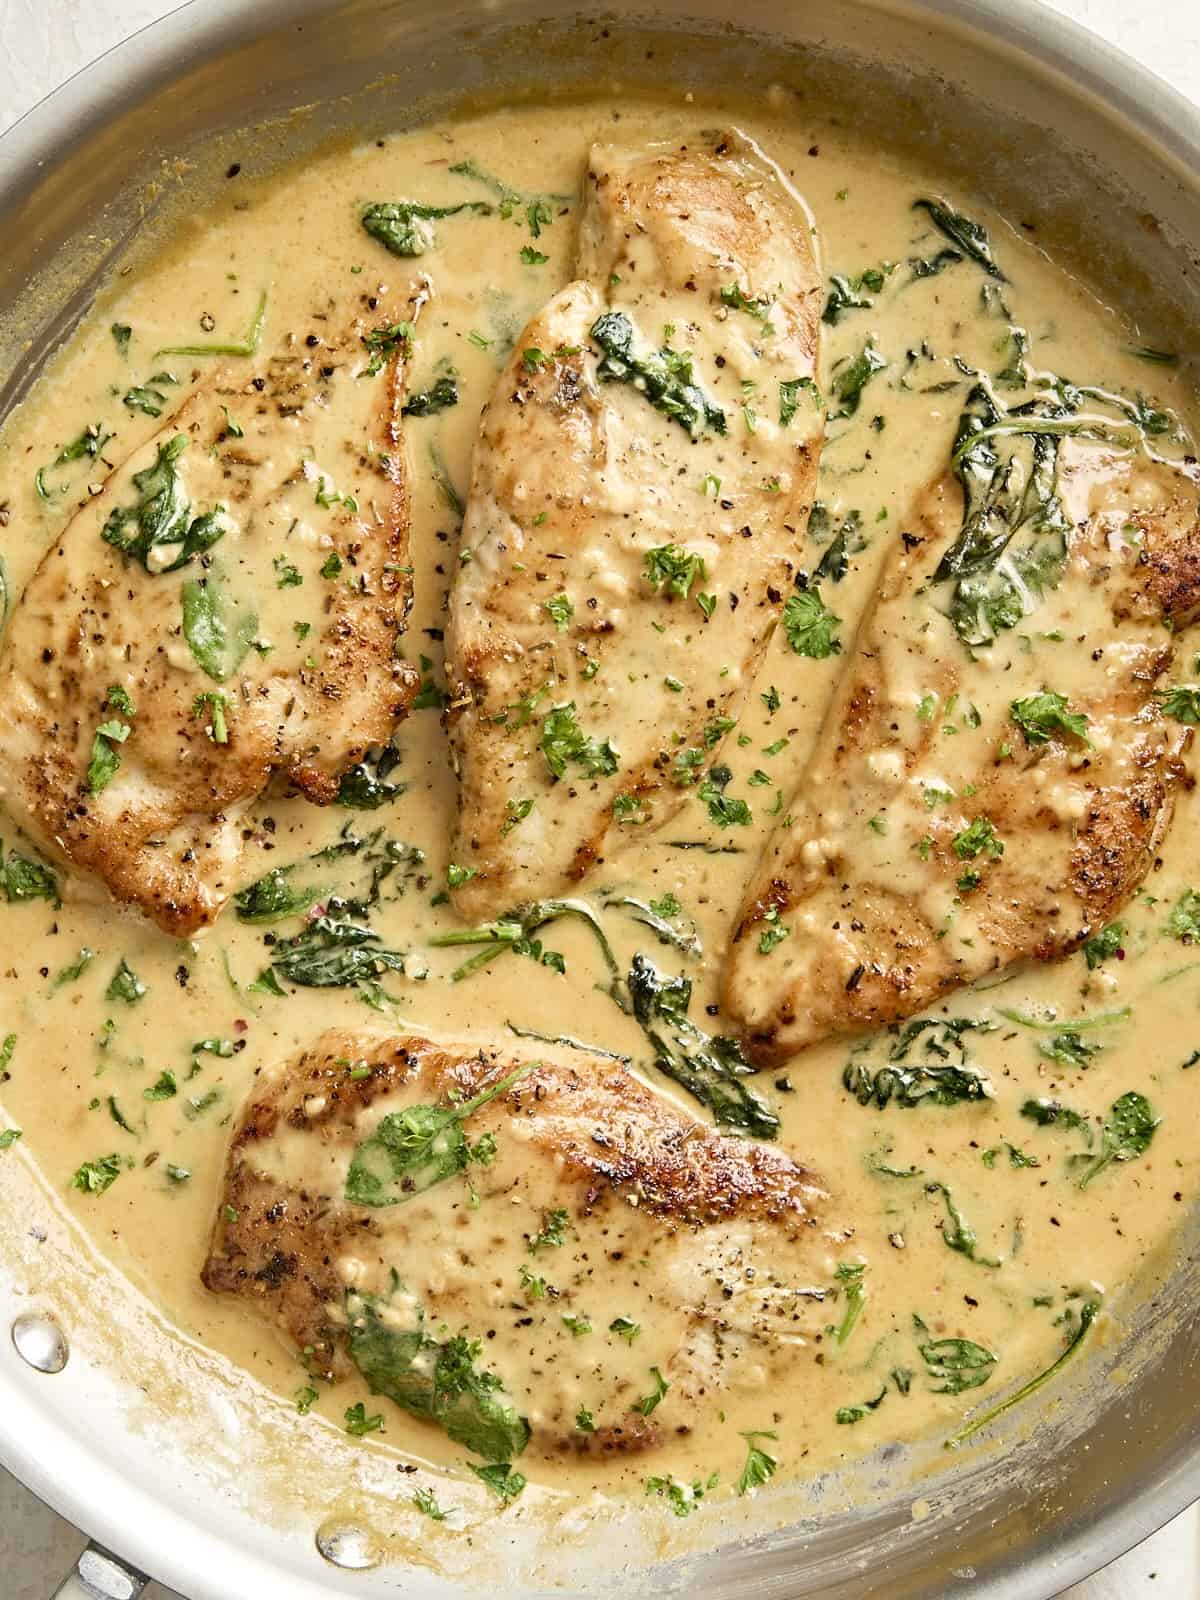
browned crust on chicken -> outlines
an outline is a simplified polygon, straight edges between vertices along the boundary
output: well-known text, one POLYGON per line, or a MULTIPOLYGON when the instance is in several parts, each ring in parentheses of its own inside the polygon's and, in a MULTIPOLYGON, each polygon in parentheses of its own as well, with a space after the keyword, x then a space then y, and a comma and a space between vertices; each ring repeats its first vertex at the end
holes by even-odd
POLYGON ((311 344, 274 356, 244 385, 219 376, 199 389, 78 511, 37 568, 8 629, 0 662, 0 784, 12 817, 49 853, 101 879, 116 899, 138 907, 169 933, 185 937, 212 920, 236 885, 242 814, 277 771, 316 804, 334 800, 341 775, 390 735, 411 704, 419 677, 394 655, 412 601, 408 567, 409 497, 400 426, 405 371, 397 357, 378 378, 359 379, 363 334, 381 315, 365 307, 332 333, 329 307, 314 311, 311 344), (187 652, 178 622, 182 582, 205 578, 210 558, 194 559, 181 574, 154 575, 101 539, 109 511, 136 498, 129 469, 153 464, 157 445, 183 433, 190 441, 183 459, 189 470, 203 470, 240 531, 216 543, 211 559, 234 564, 239 578, 256 565, 260 594, 284 535, 271 513, 290 494, 313 498, 299 458, 338 386, 360 382, 376 395, 374 439, 341 441, 343 454, 370 483, 370 508, 336 510, 324 522, 347 581, 330 584, 310 644, 288 663, 288 639, 273 639, 268 654, 250 651, 235 677, 220 685, 173 659, 187 652), (105 699, 113 682, 128 688, 138 710, 120 754, 124 777, 94 795, 85 781, 95 730, 112 712, 105 699), (219 688, 229 697, 228 743, 215 744, 194 705, 196 695, 219 688), (231 435, 227 407, 242 415, 245 438, 231 435))
MULTIPOLYGON (((331 1030, 252 1092, 232 1137, 221 1201, 201 1279, 211 1291, 240 1295, 264 1313, 312 1357, 313 1370, 332 1378, 350 1371, 338 1311, 345 1288, 336 1266, 342 1254, 380 1251, 380 1223, 403 1222, 403 1207, 375 1211, 348 1204, 330 1182, 304 1185, 281 1177, 272 1146, 282 1137, 313 1141, 326 1152, 358 1142, 358 1120, 377 1101, 405 1088, 404 1103, 453 1103, 477 1094, 531 1059, 508 1048, 331 1030)), ((742 1218, 774 1230, 780 1240, 798 1241, 815 1228, 825 1195, 813 1174, 778 1149, 712 1133, 652 1093, 622 1066, 550 1049, 532 1071, 471 1117, 472 1138, 491 1132, 550 1158, 557 1174, 550 1203, 562 1203, 578 1226, 593 1221, 598 1242, 609 1232, 606 1222, 641 1215, 645 1227, 702 1236, 705 1228, 742 1218)), ((617 1439, 571 1440, 570 1448, 626 1449, 652 1441, 656 1430, 630 1420, 617 1439)), ((413 1236, 406 1249, 423 1253, 429 1241, 413 1236)), ((403 1273, 405 1260, 387 1257, 403 1273)))
POLYGON ((471 559, 455 573, 446 643, 451 701, 449 727, 459 781, 459 823, 452 855, 473 871, 452 893, 457 909, 469 919, 493 914, 516 901, 571 889, 616 851, 635 801, 635 838, 670 819, 688 797, 672 763, 689 746, 716 760, 727 724, 735 718, 790 589, 814 487, 823 421, 814 380, 822 292, 808 218, 778 173, 747 138, 630 150, 596 148, 589 163, 575 282, 562 289, 522 331, 482 418, 462 539, 471 559), (628 318, 640 355, 665 339, 694 362, 694 380, 728 416, 723 435, 706 424, 694 438, 629 382, 607 380, 593 327, 606 312, 628 318), (614 770, 552 772, 538 743, 544 718, 569 702, 585 735, 616 747, 614 770), (648 552, 670 545, 703 558, 705 573, 683 594, 647 580, 648 552), (552 625, 545 603, 561 591, 574 609, 561 626, 552 625), (743 379, 758 389, 759 424, 743 421, 743 379), (779 385, 807 383, 783 426, 779 385), (737 309, 721 297, 737 287, 760 311, 737 309), (721 494, 704 493, 705 472, 721 494))
MULTIPOLYGON (((790 810, 796 824, 773 838, 740 912, 723 978, 724 1004, 743 1027, 747 1050, 761 1064, 775 1064, 829 1034, 879 1028, 908 1018, 962 985, 1023 960, 1058 960, 1118 914, 1152 868, 1170 821, 1189 731, 1164 721, 1154 694, 1174 661, 1173 636, 1161 627, 1185 623, 1200 601, 1200 524, 1195 493, 1180 492, 1176 475, 1163 470, 1142 480, 1159 490, 1154 510, 1130 510, 1120 521, 1141 531, 1139 540, 1112 538, 1113 513, 1083 520, 1072 530, 1066 575, 1042 606, 1034 626, 1059 628, 1085 648, 1076 609, 1098 593, 1109 623, 1105 639, 1086 637, 1095 677, 1070 705, 1113 734, 1105 749, 1089 751, 1060 735, 1028 745, 1007 720, 1007 701, 1041 688, 1012 669, 1002 717, 973 769, 955 762, 969 731, 947 748, 939 715, 923 723, 895 697, 897 662, 920 659, 918 683, 944 707, 952 694, 971 697, 973 665, 967 652, 920 595, 920 587, 962 520, 959 488, 947 477, 927 490, 908 538, 887 561, 875 602, 865 615, 809 771, 790 810), (1001 859, 984 861, 977 884, 964 890, 959 903, 973 918, 970 944, 955 943, 942 900, 928 900, 861 865, 862 851, 825 843, 831 815, 859 815, 860 831, 881 800, 870 763, 881 758, 898 762, 896 793, 946 773, 959 797, 919 818, 923 867, 903 864, 900 876, 951 885, 973 867, 953 843, 970 818, 988 818, 1005 845, 1001 859), (802 929, 765 963, 757 956, 757 927, 768 916, 805 919, 802 929)), ((916 849, 916 835, 895 848, 916 849)))

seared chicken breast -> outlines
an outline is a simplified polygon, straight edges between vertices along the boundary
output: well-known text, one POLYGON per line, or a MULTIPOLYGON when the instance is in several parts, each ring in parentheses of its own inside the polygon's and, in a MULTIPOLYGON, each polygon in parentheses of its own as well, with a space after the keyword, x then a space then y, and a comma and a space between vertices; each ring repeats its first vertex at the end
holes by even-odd
POLYGON ((452 1439, 494 1460, 518 1454, 531 1439, 539 1452, 647 1449, 664 1433, 687 1427, 696 1402, 738 1385, 771 1386, 829 1316, 821 1301, 836 1295, 818 1221, 827 1197, 812 1174, 780 1149, 713 1134, 649 1091, 622 1066, 553 1046, 537 1058, 509 1046, 332 1030, 259 1083, 238 1119, 203 1281, 213 1291, 240 1295, 304 1350, 311 1373, 329 1380, 358 1369, 373 1389, 443 1426, 452 1439))
POLYGON ((731 134, 716 144, 634 150, 596 147, 589 162, 576 276, 525 328, 498 382, 477 442, 446 640, 453 748, 461 783, 454 860, 472 874, 454 891, 458 910, 472 917, 576 884, 613 848, 610 830, 654 828, 673 815, 734 722, 790 587, 815 480, 824 417, 815 384, 821 289, 807 213, 776 169, 748 140, 731 134))
POLYGON ((977 492, 967 461, 968 504, 951 476, 933 485, 890 553, 806 772, 746 894, 724 970, 724 1006, 742 1027, 750 1055, 774 1063, 829 1035, 883 1026, 911 1016, 953 989, 1027 959, 1047 961, 1069 953, 1116 914, 1150 871, 1169 821, 1188 730, 1163 714, 1160 691, 1175 658, 1175 633, 1200 603, 1200 506, 1188 475, 1136 451, 1068 439, 1058 446, 1057 490, 1047 495, 1046 448, 1031 470, 976 458, 993 487, 977 492), (972 551, 996 552, 1000 560, 972 566, 972 551), (1029 665, 1034 634, 1043 666, 1029 665), (1006 501, 1022 508, 1004 523, 1006 501))
POLYGON ((0 651, 0 797, 12 817, 43 848, 102 881, 116 899, 138 907, 168 932, 185 936, 212 920, 236 886, 244 813, 276 771, 318 804, 336 799, 341 775, 390 736, 416 690, 416 673, 396 659, 396 642, 410 604, 408 491, 400 437, 403 345, 386 313, 365 297, 360 308, 321 305, 249 381, 218 377, 198 388, 155 434, 91 491, 43 559, 14 612, 0 651))

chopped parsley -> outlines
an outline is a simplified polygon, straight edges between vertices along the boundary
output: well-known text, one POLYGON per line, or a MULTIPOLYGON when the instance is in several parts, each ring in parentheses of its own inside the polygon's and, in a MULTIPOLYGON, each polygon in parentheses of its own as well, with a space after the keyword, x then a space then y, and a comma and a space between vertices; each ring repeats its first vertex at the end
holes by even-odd
POLYGON ((1088 721, 1086 714, 1069 711, 1067 698, 1056 692, 1044 691, 1010 702, 1010 716, 1030 746, 1047 742, 1053 733, 1068 735, 1090 744, 1087 733, 1088 721))
POLYGON ((652 1366, 650 1370, 654 1385, 650 1393, 633 1403, 631 1409, 643 1416, 649 1416, 657 1409, 663 1399, 672 1387, 657 1366, 652 1366))
POLYGON ((148 991, 146 986, 131 968, 123 956, 105 991, 105 999, 111 1001, 120 1000, 129 1005, 135 1004, 143 998, 148 991))
POLYGON ((777 1440, 777 1434, 771 1430, 744 1432, 741 1436, 747 1441, 747 1456, 736 1485, 738 1495, 743 1496, 764 1485, 774 1475, 778 1464, 777 1459, 758 1444, 759 1440, 777 1440))
POLYGON ((954 835, 951 842, 955 855, 961 860, 974 860, 980 857, 990 860, 998 860, 1004 854, 1004 844, 997 835, 990 819, 980 816, 954 835))
POLYGON ((1127 929, 1121 921, 1115 921, 1087 938, 1081 947, 1089 971, 1095 970, 1107 960, 1120 953, 1127 929))
POLYGON ((818 587, 794 592, 786 602, 783 613, 783 627, 790 646, 796 654, 815 659, 824 659, 841 651, 841 643, 835 632, 842 620, 826 608, 821 598, 818 587))
POLYGON ((540 1230, 528 1239, 527 1248, 529 1252, 535 1254, 545 1249, 560 1248, 565 1242, 569 1216, 566 1208, 558 1207, 543 1212, 540 1230))
POLYGON ((124 1163, 116 1152, 89 1162, 84 1162, 76 1171, 71 1180, 72 1187, 85 1194, 96 1195, 102 1194, 117 1180, 124 1168, 124 1163))
POLYGON ((702 556, 687 551, 672 543, 648 550, 645 554, 645 572, 647 580, 655 590, 686 600, 694 583, 705 580, 707 576, 706 564, 702 556))
POLYGON ((576 763, 588 777, 610 776, 618 770, 618 753, 608 737, 601 741, 586 736, 577 721, 575 701, 553 706, 543 721, 539 744, 551 772, 556 779, 562 779, 569 763, 576 763))
POLYGON ((542 604, 542 609, 549 615, 557 633, 564 634, 568 632, 571 619, 574 613, 574 606, 566 593, 560 593, 542 604))

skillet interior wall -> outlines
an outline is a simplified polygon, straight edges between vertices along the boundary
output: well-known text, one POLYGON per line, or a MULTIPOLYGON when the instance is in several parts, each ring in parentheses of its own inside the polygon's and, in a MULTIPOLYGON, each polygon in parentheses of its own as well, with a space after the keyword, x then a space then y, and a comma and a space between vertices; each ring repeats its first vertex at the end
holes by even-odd
MULTIPOLYGON (((786 18, 771 0, 747 0, 733 28, 721 0, 669 0, 653 18, 636 10, 587 13, 553 0, 517 0, 481 24, 478 7, 418 0, 264 0, 243 12, 240 44, 232 25, 220 32, 222 6, 185 7, 178 20, 193 33, 193 62, 131 106, 114 90, 80 111, 75 140, 46 148, 31 180, 16 137, 0 153, 0 212, 7 244, 0 269, 0 419, 20 397, 46 357, 74 326, 111 270, 162 244, 179 209, 206 206, 218 196, 233 146, 256 177, 308 153, 347 129, 390 131, 433 115, 617 86, 643 93, 694 94, 701 108, 706 88, 756 92, 778 83, 804 98, 840 106, 859 135, 899 152, 934 153, 943 170, 1037 232, 1039 221, 1053 215, 1056 254, 1136 317, 1147 340, 1200 323, 1200 195, 1181 166, 1173 174, 1140 134, 1087 103, 1049 66, 1040 86, 1014 53, 991 48, 983 59, 970 29, 914 20, 909 8, 878 0, 855 6, 817 0, 786 18), (313 62, 321 62, 322 100, 312 102, 313 62)), ((36 112, 22 126, 36 140, 36 112)))
MULTIPOLYGON (((1200 239, 1200 209, 1194 195, 1154 174, 1148 157, 1131 148, 1122 156, 1123 178, 1139 187, 1136 196, 1067 145, 1052 145, 1018 113, 1032 108, 1029 88, 1001 67, 970 97, 953 85, 957 45, 919 77, 897 62, 917 59, 925 33, 888 16, 871 25, 879 60, 868 62, 844 52, 856 8, 812 7, 803 27, 819 43, 803 51, 723 27, 713 6, 690 30, 685 72, 674 33, 635 17, 577 22, 535 6, 511 7, 504 21, 471 28, 466 50, 457 25, 475 12, 450 14, 425 3, 381 6, 355 0, 306 19, 302 61, 284 34, 267 33, 222 60, 200 61, 170 93, 164 88, 108 119, 100 135, 21 193, 14 190, 5 209, 6 258, 0 269, 0 354, 9 379, 0 395, 0 411, 13 402, 115 263, 161 247, 181 210, 205 205, 221 188, 227 163, 237 156, 255 176, 316 147, 350 124, 363 131, 403 126, 465 99, 474 107, 550 92, 568 96, 597 83, 675 94, 691 89, 702 109, 706 86, 733 88, 777 82, 805 97, 842 103, 859 132, 896 148, 938 149, 940 165, 1032 225, 1053 209, 1056 233, 1087 277, 1134 309, 1150 344, 1163 328, 1195 327, 1200 311, 1195 266, 1175 229, 1200 239), (322 56, 338 63, 328 76, 329 100, 300 113, 293 103, 312 94, 306 63, 322 56), (249 134, 201 145, 206 135, 269 117, 249 134), (1096 217, 1104 216, 1104 249, 1097 248, 1096 217), (436 98, 415 91, 433 81, 442 85, 436 98), (362 87, 385 64, 390 75, 362 87)), ((1013 1547, 1060 1514, 1062 1470, 1047 1469, 1040 1482, 1014 1487, 989 1540, 993 1553, 1013 1547)), ((1073 1503, 1102 1502, 1119 1436, 1126 1459, 1143 1454, 1117 1404, 1105 1424, 1112 1438, 1070 1461, 1073 1503)), ((1170 1347, 1161 1336, 1156 1391, 1170 1397, 1190 1385, 1197 1349, 1196 1330, 1182 1328, 1170 1347)), ((1142 1411, 1136 1426, 1150 1435, 1161 1420, 1176 1436, 1158 1436, 1155 1451, 1185 1448, 1186 1417, 1142 1411)), ((1194 1265, 1171 1279, 1171 1308, 1195 1300, 1194 1265)), ((778 8, 765 4, 742 10, 746 20, 779 26, 778 8)), ((862 1522, 846 1529, 835 1560, 862 1542, 862 1522)), ((1161 1334, 1175 1319, 1161 1303, 1146 1312, 1161 1334)), ((751 1576, 763 1558, 747 1552, 740 1575, 751 1576)), ((1057 1426, 1065 1439, 1079 1423, 1079 1413, 1057 1426)), ((908 1593, 898 1571, 888 1593, 908 1593)))

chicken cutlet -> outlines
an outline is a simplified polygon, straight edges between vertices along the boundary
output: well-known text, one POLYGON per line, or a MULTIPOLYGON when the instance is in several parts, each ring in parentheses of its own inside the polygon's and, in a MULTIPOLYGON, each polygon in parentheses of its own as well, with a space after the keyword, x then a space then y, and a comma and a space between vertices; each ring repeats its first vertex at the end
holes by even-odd
POLYGON ((540 1453, 641 1450, 688 1424, 696 1403, 738 1386, 769 1386, 828 1320, 827 1298, 837 1298, 820 1219, 827 1198, 815 1176, 779 1148, 714 1134, 650 1091, 622 1065, 552 1045, 536 1058, 508 1045, 333 1030, 259 1082, 238 1119, 203 1280, 210 1290, 242 1296, 302 1349, 312 1374, 329 1381, 358 1371, 374 1391, 441 1425, 453 1440, 493 1460, 510 1460, 531 1442, 540 1453))
POLYGON ((1189 730, 1163 715, 1161 687, 1173 664, 1176 636, 1200 602, 1200 504, 1189 473, 1123 444, 1005 429, 986 394, 978 390, 963 419, 956 448, 966 492, 949 474, 931 486, 888 557, 799 788, 746 893, 723 973, 723 1002, 759 1063, 776 1063, 829 1035, 882 1027, 913 1015, 955 988, 1028 960, 1049 961, 1069 953, 1112 920, 1150 871, 1169 823, 1189 730), (1031 634, 1054 650, 1031 664, 1031 634))
POLYGON ((791 585, 815 481, 824 418, 815 380, 821 292, 808 214, 771 162, 747 139, 730 133, 714 145, 592 149, 575 278, 527 325, 498 381, 477 441, 446 639, 451 733, 460 788, 454 860, 470 873, 453 893, 458 910, 472 918, 579 883, 613 846, 612 828, 639 835, 675 814, 733 726, 791 585))
POLYGON ((0 653, 0 798, 15 821, 45 850, 103 881, 114 898, 137 907, 169 933, 186 936, 213 920, 236 886, 245 812, 276 771, 317 804, 336 800, 341 776, 388 739, 416 693, 417 674, 395 656, 409 606, 409 496, 400 429, 404 371, 404 330, 366 295, 354 308, 324 303, 248 381, 221 376, 206 382, 82 504, 43 558, 11 618, 0 653))

